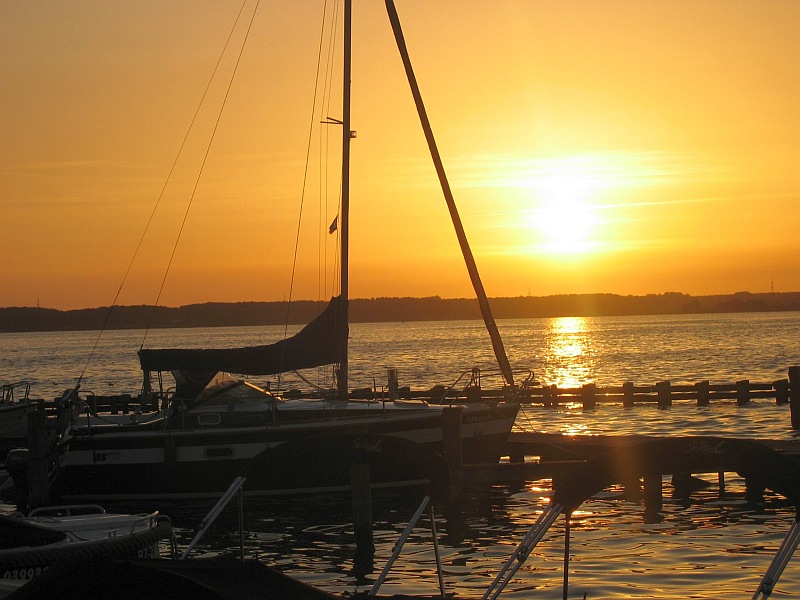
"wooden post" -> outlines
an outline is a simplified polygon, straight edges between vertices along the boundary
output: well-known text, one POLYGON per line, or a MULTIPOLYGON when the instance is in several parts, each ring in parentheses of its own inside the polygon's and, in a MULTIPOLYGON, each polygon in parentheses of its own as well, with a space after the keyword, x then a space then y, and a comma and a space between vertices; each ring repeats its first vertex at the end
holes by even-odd
POLYGON ((659 514, 663 507, 663 501, 662 494, 663 488, 662 473, 647 473, 644 477, 644 494, 645 516, 645 521, 652 523, 660 520, 659 514))
POLYGON ((621 482, 624 487, 624 497, 626 501, 637 502, 641 500, 643 496, 642 489, 642 482, 639 476, 633 475, 621 482))
POLYGON ((789 377, 790 396, 789 396, 791 419, 791 425, 793 429, 800 429, 800 366, 793 366, 788 369, 789 377))
POLYGON ((788 379, 784 379, 773 382, 773 388, 775 391, 776 403, 777 405, 788 404, 789 402, 789 383, 788 379))
POLYGON ((623 382, 623 407, 634 407, 634 397, 633 382, 629 381, 623 382))
POLYGON ((374 557, 375 549, 373 537, 373 512, 371 492, 371 479, 369 463, 365 453, 361 452, 354 452, 354 458, 350 465, 351 491, 353 505, 354 533, 356 547, 353 564, 353 574, 358 582, 366 582, 366 576, 374 572, 374 557))
POLYGON ((463 539, 464 525, 462 512, 463 498, 463 482, 464 474, 463 465, 462 420, 463 406, 449 406, 442 409, 443 447, 443 456, 448 467, 450 479, 450 487, 445 514, 447 525, 447 534, 449 539, 455 542, 463 539))
POLYGON ((710 384, 708 380, 695 383, 695 387, 697 396, 697 406, 704 407, 709 405, 709 390, 710 384))
POLYGON ((655 384, 655 388, 657 393, 658 399, 658 407, 667 407, 672 405, 671 393, 670 386, 670 381, 662 381, 655 384))
POLYGON ((737 405, 742 406, 747 405, 750 401, 750 393, 749 380, 741 380, 736 382, 736 391, 737 405))
POLYGON ((584 409, 592 409, 596 407, 596 383, 587 383, 582 386, 581 393, 582 401, 584 409))
POLYGON ((544 407, 548 408, 552 407, 557 406, 558 402, 558 388, 556 384, 551 384, 543 389, 543 403, 544 407))
POLYGON ((764 493, 765 489, 764 486, 753 478, 749 478, 745 477, 745 501, 752 504, 764 504, 764 493))
POLYGON ((28 440, 30 456, 30 461, 28 471, 28 505, 30 509, 49 505, 49 444, 47 434, 46 414, 41 404, 36 410, 28 413, 28 440))

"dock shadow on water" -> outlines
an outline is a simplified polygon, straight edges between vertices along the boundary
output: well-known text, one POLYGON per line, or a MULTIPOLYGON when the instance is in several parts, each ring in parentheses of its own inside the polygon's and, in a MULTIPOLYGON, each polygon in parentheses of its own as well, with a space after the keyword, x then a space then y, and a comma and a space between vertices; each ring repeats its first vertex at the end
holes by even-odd
MULTIPOLYGON (((751 597, 793 519, 794 511, 781 496, 767 494, 759 506, 746 502, 744 481, 730 474, 721 493, 715 475, 702 475, 707 485, 699 485, 689 494, 674 494, 669 477, 664 477, 664 498, 659 520, 646 519, 642 502, 628 499, 622 486, 609 488, 574 511, 571 521, 569 598, 691 598, 751 597)), ((387 495, 373 494, 374 573, 358 578, 353 570, 357 549, 352 502, 348 495, 244 499, 244 553, 305 582, 336 594, 367 592, 391 554, 399 536, 419 504, 418 494, 387 495)), ((441 508, 435 509, 446 592, 461 598, 480 598, 502 566, 549 502, 551 492, 549 479, 519 485, 467 490, 463 507, 464 529, 461 541, 450 540, 441 508)), ((561 599, 565 526, 563 515, 545 536, 500 597, 561 599)), ((424 517, 413 531, 381 589, 381 594, 434 594, 438 593, 435 557, 428 520, 424 517)), ((240 554, 239 517, 233 502, 212 526, 192 556, 197 559, 240 554)), ((178 504, 158 507, 172 518, 179 545, 186 546, 209 507, 178 504)), ((800 577, 789 567, 780 579, 775 594, 800 595, 800 577)))

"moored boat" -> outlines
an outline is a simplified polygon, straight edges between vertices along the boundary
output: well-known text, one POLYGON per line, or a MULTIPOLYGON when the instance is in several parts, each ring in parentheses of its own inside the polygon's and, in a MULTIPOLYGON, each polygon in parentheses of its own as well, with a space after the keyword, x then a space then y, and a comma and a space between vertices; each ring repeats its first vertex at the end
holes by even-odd
POLYGON ((384 486, 403 486, 424 478, 420 473, 430 461, 414 461, 413 454, 418 445, 433 453, 442 452, 444 415, 450 406, 458 406, 464 460, 468 462, 496 462, 516 417, 518 405, 514 403, 471 402, 449 405, 404 401, 332 403, 320 400, 283 400, 247 382, 233 381, 214 387, 191 403, 175 402, 163 418, 146 423, 124 425, 72 424, 59 446, 58 462, 49 492, 61 502, 94 499, 100 501, 145 498, 209 498, 218 496, 236 476, 249 472, 248 495, 346 490, 350 484, 346 476, 334 478, 334 463, 344 461, 355 438, 368 439, 372 436, 390 437, 398 441, 382 441, 385 453, 398 452, 396 468, 374 482, 384 486), (297 464, 293 470, 285 465, 300 449, 311 448, 308 465, 297 464), (313 479, 304 476, 325 458, 332 464, 313 479), (274 477, 252 477, 253 463, 274 477), (400 465, 416 466, 416 470, 406 468, 401 471, 400 465))
POLYGON ((29 397, 30 391, 30 384, 27 380, 0 385, 0 458, 4 458, 10 449, 26 445, 26 441, 28 422, 28 414, 35 408, 29 397))
MULTIPOLYGON (((402 399, 390 381, 388 398, 370 402, 353 401, 348 379, 348 271, 350 144, 353 136, 350 127, 350 37, 351 1, 344 2, 344 41, 342 117, 328 122, 342 126, 342 163, 341 204, 335 226, 340 237, 338 269, 339 292, 324 311, 293 336, 274 343, 256 347, 196 349, 140 349, 139 357, 145 380, 140 398, 150 404, 154 395, 161 400, 162 416, 145 422, 105 424, 75 421, 63 431, 58 445, 52 493, 63 500, 79 498, 190 497, 217 496, 231 479, 243 473, 251 461, 270 462, 267 453, 281 446, 332 434, 388 435, 442 450, 445 404, 402 399), (335 382, 328 390, 290 399, 243 382, 207 387, 220 372, 249 376, 273 375, 334 364, 335 382), (163 388, 163 373, 172 373, 176 382, 174 393, 163 388), (151 374, 157 373, 158 389, 153 391, 151 374)), ((489 396, 476 384, 462 397, 446 397, 447 404, 461 406, 461 437, 465 462, 496 462, 520 408, 515 399, 518 389, 448 185, 416 84, 393 5, 386 4, 439 179, 496 358, 504 381, 498 394, 489 396)), ((269 481, 253 493, 292 488, 296 482, 269 481)), ((74 398, 67 410, 75 409, 74 398)))
POLYGON ((154 558, 160 556, 159 541, 171 539, 172 532, 169 520, 156 512, 148 514, 110 514, 97 505, 71 505, 46 507, 33 511, 27 516, 17 513, 9 515, 0 515, 0 597, 17 589, 28 581, 40 575, 57 562, 70 559, 88 562, 100 558, 154 558))

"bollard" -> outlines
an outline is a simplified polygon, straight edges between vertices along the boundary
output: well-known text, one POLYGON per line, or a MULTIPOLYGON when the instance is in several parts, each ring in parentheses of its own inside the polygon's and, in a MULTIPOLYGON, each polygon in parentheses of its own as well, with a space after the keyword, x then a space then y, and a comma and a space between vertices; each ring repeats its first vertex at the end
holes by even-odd
POLYGON ((793 366, 789 368, 789 385, 790 389, 789 396, 791 419, 791 425, 793 429, 800 429, 800 366, 793 366))

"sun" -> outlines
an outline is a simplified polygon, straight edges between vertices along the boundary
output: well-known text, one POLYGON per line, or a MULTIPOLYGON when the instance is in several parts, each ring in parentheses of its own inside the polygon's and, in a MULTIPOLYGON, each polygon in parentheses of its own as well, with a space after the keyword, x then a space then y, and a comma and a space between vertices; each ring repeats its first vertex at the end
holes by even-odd
POLYGON ((567 174, 555 175, 542 179, 537 187, 538 208, 534 209, 531 218, 532 224, 542 236, 546 250, 555 254, 574 254, 589 251, 594 245, 592 237, 597 223, 596 211, 590 201, 592 194, 592 186, 584 179, 571 177, 567 174))

